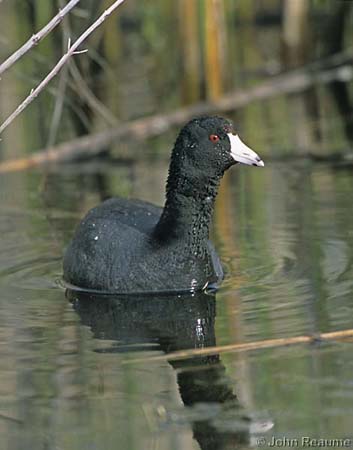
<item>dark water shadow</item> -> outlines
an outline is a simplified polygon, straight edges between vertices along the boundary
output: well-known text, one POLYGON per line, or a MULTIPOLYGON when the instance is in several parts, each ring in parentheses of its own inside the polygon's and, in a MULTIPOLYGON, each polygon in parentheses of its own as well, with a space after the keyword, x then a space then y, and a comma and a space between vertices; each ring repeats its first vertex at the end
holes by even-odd
MULTIPOLYGON (((216 307, 215 294, 201 293, 191 296, 158 296, 145 298, 141 296, 125 297, 100 296, 67 291, 67 295, 83 324, 90 327, 96 339, 111 340, 118 341, 116 345, 104 351, 106 353, 126 352, 156 349, 168 353, 178 350, 212 346, 216 345, 215 328, 216 307)), ((249 443, 251 422, 238 400, 230 381, 226 376, 219 354, 200 357, 193 357, 176 361, 169 361, 177 373, 177 379, 180 395, 186 407, 193 411, 191 422, 194 436, 202 450, 233 449, 241 447, 249 443)))
POLYGON ((328 87, 336 104, 338 112, 341 118, 347 141, 349 145, 349 151, 352 152, 353 150, 353 101, 350 94, 350 90, 349 83, 344 81, 336 80, 329 84, 328 87))

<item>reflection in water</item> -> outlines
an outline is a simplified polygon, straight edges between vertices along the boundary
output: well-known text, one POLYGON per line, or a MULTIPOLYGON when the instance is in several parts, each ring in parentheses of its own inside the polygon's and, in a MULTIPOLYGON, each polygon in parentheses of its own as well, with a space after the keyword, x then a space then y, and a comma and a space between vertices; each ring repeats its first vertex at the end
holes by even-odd
POLYGON ((349 83, 342 81, 333 81, 329 86, 331 92, 342 120, 343 126, 346 136, 348 142, 352 152, 353 138, 353 103, 350 97, 350 92, 349 83))
POLYGON ((179 349, 242 342, 353 328, 353 226, 351 210, 353 179, 351 170, 332 170, 330 165, 296 161, 270 164, 262 173, 245 169, 229 173, 226 196, 222 192, 214 226, 214 239, 228 274, 216 298, 211 296, 139 300, 107 297, 100 302, 80 298, 74 302, 76 313, 52 281, 61 276, 61 251, 71 235, 74 225, 86 210, 101 200, 95 174, 103 171, 109 194, 139 197, 158 203, 162 194, 166 168, 162 162, 149 162, 142 159, 127 167, 99 164, 97 170, 85 164, 67 167, 65 172, 48 174, 45 211, 40 191, 42 177, 38 172, 1 176, 2 207, 0 217, 0 333, 1 341, 0 398, 0 441, 9 443, 8 448, 115 449, 195 449, 201 447, 223 448, 253 438, 254 417, 269 415, 276 423, 275 436, 341 437, 349 435, 352 422, 352 345, 347 343, 309 347, 289 347, 238 354, 189 359, 181 362, 150 361, 148 357, 160 350, 167 352, 179 349), (251 416, 251 423, 235 398, 235 393, 251 416), (125 364, 130 359, 145 359, 145 363, 125 364), (32 187, 27 198, 23 186, 32 187), (23 195, 23 204, 13 199, 23 195))
MULTIPOLYGON (((237 373, 237 394, 252 411, 269 410, 276 423, 276 436, 350 437, 352 426, 352 347, 349 343, 311 349, 288 348, 250 353, 241 379, 241 362, 235 354, 224 357, 222 363, 218 355, 172 362, 185 406, 176 419, 172 368, 147 362, 143 367, 121 365, 135 350, 147 358, 149 349, 173 350, 214 345, 215 297, 209 296, 147 300, 105 298, 101 302, 88 298, 73 299, 74 308, 104 346, 106 354, 90 351, 95 342, 52 282, 61 275, 61 253, 72 234, 73 226, 85 212, 108 196, 130 196, 162 204, 167 167, 165 163, 176 132, 143 142, 116 142, 111 153, 121 161, 85 161, 52 169, 44 180, 39 170, 0 175, 1 210, 0 217, 0 358, 0 421, 1 449, 117 449, 197 448, 197 442, 190 443, 189 422, 201 447, 213 449, 234 447, 250 438, 253 423, 248 421, 224 372, 237 373), (140 407, 153 399, 165 403, 171 427, 154 433, 149 429, 140 407), (175 442, 176 420, 184 421, 175 442)), ((304 160, 267 164, 265 171, 235 170, 228 174, 228 198, 217 198, 222 211, 216 218, 214 232, 222 260, 230 269, 217 299, 217 342, 223 344, 353 328, 353 234, 352 207, 353 179, 351 170, 332 170, 330 165, 314 164, 304 160)), ((175 18, 179 16, 184 34, 191 18, 180 8, 176 15, 175 2, 158 1, 141 9, 140 2, 130 0, 118 15, 124 40, 117 36, 117 24, 112 17, 100 38, 93 40, 107 56, 106 76, 88 76, 90 67, 98 69, 98 59, 84 69, 92 90, 122 121, 175 108, 181 102, 180 89, 187 91, 185 69, 172 70, 181 53, 196 47, 201 36, 196 25, 191 29, 193 44, 187 35, 175 40, 175 18), (111 54, 101 40, 113 43, 111 54)), ((330 155, 353 147, 352 77, 348 65, 347 81, 339 80, 331 84, 332 95, 322 85, 297 96, 282 95, 241 108, 234 117, 240 131, 261 154, 277 157, 307 153, 330 155)), ((250 1, 228 2, 227 71, 236 88, 243 89, 260 81, 268 70, 279 70, 280 12, 273 2, 250 1), (264 14, 275 19, 265 25, 264 14)), ((0 145, 2 159, 20 157, 47 144, 52 100, 44 94, 10 129, 0 145)), ((335 21, 338 34, 343 30, 334 9, 345 23, 345 39, 340 44, 350 45, 352 2, 316 2, 310 10, 321 50, 330 55, 343 49, 330 47, 338 42, 322 19, 335 21)), ((31 57, 24 59, 26 70, 16 69, 1 80, 1 112, 4 118, 36 81, 28 79, 30 72, 41 78, 48 69, 31 57)), ((21 29, 39 28, 23 23, 51 12, 37 1, 39 15, 25 14, 2 0, 0 20, 9 29, 1 34, 14 49, 21 44, 23 33, 16 33, 15 14, 21 16, 21 29)), ((76 90, 69 88, 57 142, 72 138, 86 127, 83 120, 71 122, 79 105, 70 104, 71 90, 77 100, 76 90)), ((99 113, 86 122, 91 130, 104 129, 99 113)), ((183 95, 183 102, 193 94, 205 86, 198 86, 183 95)), ((192 76, 202 65, 190 61, 192 76)), ((189 13, 193 2, 183 1, 189 13)), ((31 9, 35 2, 19 2, 31 9)))
MULTIPOLYGON (((84 325, 89 326, 97 339, 112 340, 118 341, 119 345, 104 350, 105 353, 141 350, 141 344, 146 351, 146 344, 157 343, 159 349, 167 353, 177 350, 213 346, 216 344, 215 333, 215 319, 216 313, 215 296, 207 293, 200 293, 194 296, 134 297, 95 296, 67 291, 67 295, 84 325)), ((172 367, 176 370, 180 394, 184 404, 189 407, 196 407, 192 420, 193 433, 202 450, 208 450, 237 448, 238 444, 245 444, 249 441, 250 420, 244 413, 230 384, 225 375, 225 369, 218 354, 193 358, 171 362, 172 367), (218 429, 217 422, 222 422, 222 429, 218 429), (202 404, 206 404, 207 408, 202 408, 202 404)))

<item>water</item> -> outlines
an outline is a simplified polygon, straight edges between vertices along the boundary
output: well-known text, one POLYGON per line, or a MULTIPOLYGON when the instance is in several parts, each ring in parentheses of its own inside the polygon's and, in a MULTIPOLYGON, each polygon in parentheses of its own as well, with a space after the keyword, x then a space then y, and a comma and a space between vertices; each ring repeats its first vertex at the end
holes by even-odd
POLYGON ((227 270, 227 278, 216 295, 174 298, 91 299, 66 296, 60 284, 62 252, 77 222, 87 209, 109 195, 127 195, 161 203, 167 167, 166 159, 155 160, 145 157, 125 164, 85 163, 54 169, 45 174, 34 172, 1 175, 0 258, 0 361, 0 433, 4 449, 170 449, 215 449, 248 448, 274 437, 300 440, 304 436, 315 438, 351 438, 353 350, 350 341, 289 346, 238 353, 230 352, 168 362, 166 358, 153 358, 178 350, 319 333, 353 328, 353 228, 351 206, 353 181, 351 169, 339 169, 327 164, 313 164, 305 160, 268 163, 263 170, 238 166, 231 169, 223 181, 214 217, 213 239, 227 270))
MULTIPOLYGON (((162 204, 169 153, 178 130, 146 142, 116 142, 110 155, 116 160, 85 162, 13 174, 0 174, 0 450, 80 450, 195 449, 209 450, 267 448, 274 437, 279 439, 277 446, 303 448, 302 437, 352 439, 352 378, 353 360, 352 341, 319 342, 244 352, 225 352, 168 361, 167 355, 174 351, 322 333, 353 328, 353 270, 352 165, 315 164, 302 157, 308 154, 327 155, 352 153, 352 72, 340 83, 319 83, 299 95, 279 95, 262 102, 256 101, 230 115, 241 138, 262 156, 266 168, 233 167, 223 180, 214 215, 213 240, 228 274, 218 294, 176 298, 68 298, 60 283, 62 253, 77 223, 87 210, 111 195, 131 196, 162 204)), ((188 16, 197 26, 191 36, 184 33, 185 11, 175 2, 156 1, 152 8, 131 0, 101 30, 86 43, 89 52, 75 60, 84 79, 83 90, 96 96, 109 111, 108 116, 82 96, 72 78, 52 84, 0 137, 1 160, 21 157, 46 146, 56 134, 52 113, 65 96, 55 144, 88 132, 101 131, 116 123, 168 111, 205 98, 208 77, 201 11, 187 9, 188 16), (190 48, 195 60, 190 62, 185 51, 190 48)), ((225 38, 223 91, 243 90, 288 67, 282 59, 283 27, 279 2, 243 2, 225 1, 225 23, 218 28, 225 38), (275 22, 254 23, 262 14, 275 22)), ((3 121, 56 63, 68 39, 59 32, 50 35, 2 77, 0 85, 0 114, 3 121)), ((30 13, 2 2, 1 61, 48 21, 53 11, 34 1, 30 13)), ((307 46, 312 58, 324 56, 332 39, 327 27, 335 13, 334 2, 313 2, 310 14, 311 35, 307 46)), ((69 23, 77 37, 95 12, 86 5, 69 23)), ((346 26, 344 44, 349 45, 352 27, 346 26)))

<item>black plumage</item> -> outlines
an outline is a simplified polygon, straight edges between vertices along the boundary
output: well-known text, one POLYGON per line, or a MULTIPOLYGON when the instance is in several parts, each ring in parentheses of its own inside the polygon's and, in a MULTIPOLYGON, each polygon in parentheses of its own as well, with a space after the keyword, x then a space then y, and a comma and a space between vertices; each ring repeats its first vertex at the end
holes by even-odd
MULTIPOLYGON (((210 223, 219 184, 225 170, 237 162, 235 150, 232 146, 232 123, 220 117, 206 117, 192 120, 181 131, 176 141, 172 154, 166 190, 166 202, 163 209, 144 201, 113 198, 92 209, 80 223, 64 257, 64 279, 69 283, 82 288, 115 293, 177 292, 202 290, 210 283, 217 283, 224 277, 219 259, 212 245, 208 240, 210 223)), ((261 159, 245 145, 240 143, 251 157, 247 164, 263 165, 261 159)), ((240 160, 244 159, 250 156, 241 156, 240 160)))

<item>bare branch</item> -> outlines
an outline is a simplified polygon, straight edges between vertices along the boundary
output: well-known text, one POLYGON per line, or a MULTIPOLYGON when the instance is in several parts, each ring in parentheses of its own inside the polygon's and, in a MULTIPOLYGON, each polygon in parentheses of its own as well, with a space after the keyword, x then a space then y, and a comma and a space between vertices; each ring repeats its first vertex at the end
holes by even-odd
POLYGON ((70 0, 63 8, 59 10, 58 14, 52 18, 50 22, 38 32, 35 34, 22 46, 3 62, 0 66, 0 74, 6 71, 10 67, 27 52, 36 45, 51 31, 59 24, 67 13, 78 4, 80 0, 70 0))
MULTIPOLYGON (((202 356, 234 352, 243 352, 255 350, 302 344, 309 344, 322 341, 322 342, 344 340, 353 338, 353 329, 347 329, 347 330, 328 332, 310 336, 306 335, 283 338, 272 339, 236 344, 232 344, 220 346, 212 346, 208 347, 175 351, 165 355, 160 355, 149 357, 147 362, 168 361, 172 361, 181 360, 197 356, 202 356)), ((126 360, 125 364, 139 363, 146 362, 146 358, 139 358, 137 359, 130 359, 126 360)))
MULTIPOLYGON (((63 69, 60 75, 58 85, 55 101, 54 111, 52 117, 47 145, 47 147, 54 145, 59 128, 62 115, 67 85, 68 75, 68 70, 69 64, 63 68, 63 69)), ((66 42, 70 40, 70 34, 68 30, 68 20, 64 20, 62 26, 62 41, 63 51, 65 48, 66 42)), ((64 0, 58 0, 60 9, 64 7, 64 0)))
POLYGON ((85 100, 92 110, 94 110, 111 126, 115 126, 120 122, 114 115, 95 95, 89 87, 86 82, 79 70, 74 59, 71 59, 69 62, 70 73, 75 84, 76 92, 81 98, 85 100))
MULTIPOLYGON (((0 173, 23 170, 43 164, 71 159, 83 155, 96 155, 106 149, 112 142, 130 137, 141 140, 164 133, 174 126, 179 126, 195 116, 231 111, 241 108, 255 101, 263 100, 284 94, 301 92, 305 89, 318 83, 327 83, 347 76, 347 70, 350 66, 353 54, 353 48, 333 56, 316 62, 304 68, 273 77, 245 90, 235 90, 213 102, 198 103, 174 110, 174 111, 132 121, 101 132, 77 138, 72 140, 33 154, 29 157, 0 162, 0 173)), ((348 70, 348 74, 350 77, 352 72, 348 70)))
POLYGON ((116 8, 122 4, 126 0, 117 0, 107 9, 103 13, 75 42, 71 45, 66 53, 62 57, 53 69, 19 106, 17 108, 5 121, 0 127, 0 134, 4 131, 11 122, 34 100, 45 87, 57 74, 69 59, 73 55, 77 52, 78 47, 86 40, 88 36, 100 26, 116 8))
MULTIPOLYGON (((117 118, 113 114, 95 95, 87 84, 78 67, 74 58, 71 58, 68 64, 69 70, 75 85, 75 90, 78 95, 89 105, 91 109, 95 111, 111 126, 116 126, 118 122, 117 118)), ((71 34, 70 26, 69 21, 63 21, 63 30, 64 38, 68 39, 71 34)), ((59 0, 61 4, 64 0, 59 0)))
MULTIPOLYGON (((81 75, 74 58, 71 58, 63 68, 60 75, 56 95, 55 105, 50 127, 49 136, 46 147, 52 148, 54 146, 58 130, 59 130, 65 99, 65 92, 68 85, 90 105, 92 109, 97 111, 108 122, 110 126, 116 126, 118 121, 96 97, 87 85, 85 80, 81 75), (68 74, 68 70, 69 70, 74 82, 75 86, 70 86, 68 74)), ((71 45, 71 27, 68 18, 65 18, 62 23, 63 51, 66 51, 71 45)), ((64 0, 59 0, 59 8, 63 8, 65 3, 64 0)))
POLYGON ((63 69, 60 75, 59 80, 54 109, 49 132, 49 136, 48 140, 47 147, 53 146, 59 129, 64 104, 66 87, 67 86, 68 72, 69 67, 67 64, 63 69))

